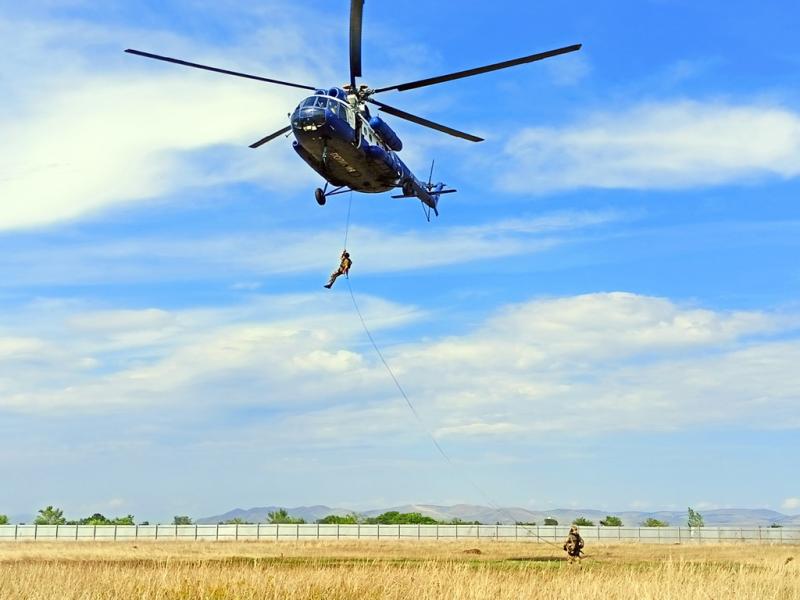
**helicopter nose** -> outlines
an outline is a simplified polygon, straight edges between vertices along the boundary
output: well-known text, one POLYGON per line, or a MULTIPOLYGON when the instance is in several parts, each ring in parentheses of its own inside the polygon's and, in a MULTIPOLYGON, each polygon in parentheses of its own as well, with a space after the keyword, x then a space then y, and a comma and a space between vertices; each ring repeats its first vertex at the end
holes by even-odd
POLYGON ((308 107, 304 106, 297 109, 294 114, 292 120, 292 124, 294 128, 306 131, 312 131, 317 129, 326 123, 326 111, 324 107, 308 107))

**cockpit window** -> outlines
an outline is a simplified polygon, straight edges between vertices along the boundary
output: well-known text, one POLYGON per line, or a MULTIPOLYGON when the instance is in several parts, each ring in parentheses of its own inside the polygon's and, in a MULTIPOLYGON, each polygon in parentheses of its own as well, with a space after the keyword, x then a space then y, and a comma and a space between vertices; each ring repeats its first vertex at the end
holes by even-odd
POLYGON ((321 108, 326 108, 341 119, 348 120, 348 106, 342 102, 338 101, 334 98, 320 95, 314 95, 303 100, 298 108, 312 107, 321 108))

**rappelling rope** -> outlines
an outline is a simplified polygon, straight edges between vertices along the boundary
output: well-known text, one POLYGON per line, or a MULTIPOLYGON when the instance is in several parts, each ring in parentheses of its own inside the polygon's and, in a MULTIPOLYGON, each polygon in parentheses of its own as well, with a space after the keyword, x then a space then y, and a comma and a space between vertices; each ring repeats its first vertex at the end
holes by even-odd
POLYGON ((351 189, 349 196, 347 215, 343 247, 345 251, 347 247, 348 236, 349 232, 351 211, 352 203, 352 197, 353 193, 351 189))
POLYGON ((354 307, 358 315, 364 330, 373 347, 401 395, 412 412, 419 424, 428 435, 439 452, 446 461, 452 466, 456 466, 448 455, 440 445, 425 424, 389 365, 371 333, 361 312, 352 289, 349 278, 347 284, 354 307))
MULTIPOLYGON (((492 508, 516 522, 513 516, 507 511, 499 506, 471 479, 450 457, 438 442, 419 414, 385 358, 370 331, 356 300, 349 278, 347 278, 347 284, 353 305, 360 320, 363 328, 370 342, 404 400, 420 426, 426 433, 440 454, 451 467, 458 471, 459 475, 471 485, 488 504, 492 508)), ((518 525, 531 533, 540 541, 561 549, 558 544, 539 535, 538 531, 534 533, 530 526, 518 525)), ((348 224, 349 222, 349 210, 348 212, 348 224)))

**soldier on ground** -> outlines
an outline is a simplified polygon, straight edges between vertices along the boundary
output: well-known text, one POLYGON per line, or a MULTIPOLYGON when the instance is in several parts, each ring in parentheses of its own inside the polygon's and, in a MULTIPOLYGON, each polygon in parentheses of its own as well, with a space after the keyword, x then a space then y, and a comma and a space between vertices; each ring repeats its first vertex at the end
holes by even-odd
POLYGON ((580 535, 577 526, 573 525, 570 530, 568 537, 564 544, 563 549, 568 553, 568 561, 571 563, 576 562, 580 562, 582 550, 584 546, 584 541, 580 535))

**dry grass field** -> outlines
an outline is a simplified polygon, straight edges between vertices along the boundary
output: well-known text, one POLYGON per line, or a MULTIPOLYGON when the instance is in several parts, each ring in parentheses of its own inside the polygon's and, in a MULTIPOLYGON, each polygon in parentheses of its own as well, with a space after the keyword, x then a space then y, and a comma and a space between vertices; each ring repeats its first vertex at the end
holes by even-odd
POLYGON ((366 599, 599 599, 800 599, 800 546, 725 545, 719 546, 593 545, 587 548, 588 556, 580 566, 567 564, 563 552, 548 544, 473 541, 456 542, 230 542, 208 543, 159 542, 117 543, 64 542, 0 543, 0 600, 189 599, 361 600, 366 599))

